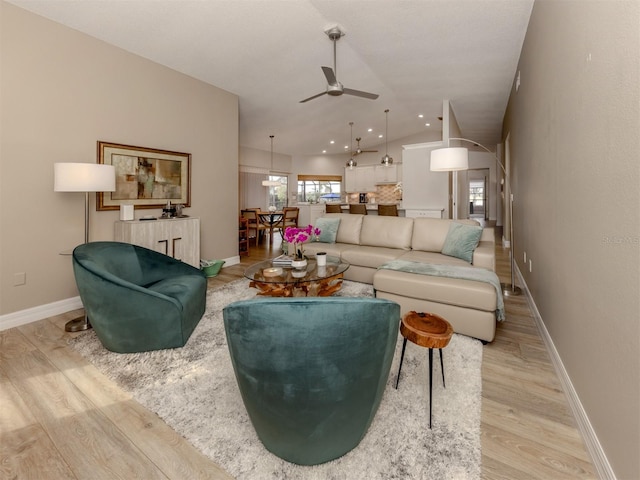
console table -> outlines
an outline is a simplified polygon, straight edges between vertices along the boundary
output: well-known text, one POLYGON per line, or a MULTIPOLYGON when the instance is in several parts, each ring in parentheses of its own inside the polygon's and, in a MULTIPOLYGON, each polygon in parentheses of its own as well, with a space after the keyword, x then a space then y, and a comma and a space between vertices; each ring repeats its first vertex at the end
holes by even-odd
POLYGON ((151 249, 180 260, 195 267, 200 269, 200 225, 199 218, 187 217, 189 218, 179 218, 148 220, 116 221, 114 239, 118 241, 137 245, 151 249))

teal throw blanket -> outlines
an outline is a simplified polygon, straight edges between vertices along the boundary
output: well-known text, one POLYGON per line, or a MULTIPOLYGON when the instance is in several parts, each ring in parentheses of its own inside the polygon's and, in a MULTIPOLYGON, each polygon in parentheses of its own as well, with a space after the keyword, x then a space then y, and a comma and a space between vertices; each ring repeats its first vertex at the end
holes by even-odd
POLYGON ((496 317, 498 321, 505 321, 504 303, 502 293, 502 289, 497 275, 492 271, 481 268, 468 267, 449 265, 429 264, 403 260, 393 260, 382 265, 378 268, 401 271, 410 273, 468 280, 484 282, 493 285, 496 291, 497 301, 496 317))

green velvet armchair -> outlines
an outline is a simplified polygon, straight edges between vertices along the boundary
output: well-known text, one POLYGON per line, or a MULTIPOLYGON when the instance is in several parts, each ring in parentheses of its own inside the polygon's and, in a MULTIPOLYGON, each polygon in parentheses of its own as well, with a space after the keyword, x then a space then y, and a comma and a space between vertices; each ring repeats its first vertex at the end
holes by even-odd
POLYGON ((384 299, 332 297, 306 297, 302 298, 262 298, 232 303, 223 310, 227 341, 236 378, 243 401, 258 436, 266 448, 279 457, 296 464, 313 465, 330 461, 345 454, 357 446, 365 435, 376 413, 384 392, 396 344, 400 319, 400 308, 397 303, 384 299))
POLYGON ((120 353, 129 353, 180 347, 184 346, 205 311, 207 280, 200 270, 163 254, 131 244, 116 242, 92 242, 76 247, 73 252, 73 266, 76 282, 85 310, 98 338, 107 349, 120 353))

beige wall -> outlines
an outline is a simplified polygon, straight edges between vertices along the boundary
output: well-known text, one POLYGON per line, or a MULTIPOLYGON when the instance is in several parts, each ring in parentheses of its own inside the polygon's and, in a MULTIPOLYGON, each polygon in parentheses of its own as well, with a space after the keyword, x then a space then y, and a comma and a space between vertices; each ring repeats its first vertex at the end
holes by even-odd
MULTIPOLYGON (((237 255, 238 119, 238 100, 236 96, 136 56, 1 1, 1 46, 0 219, 0 315, 77 296, 69 257, 58 255, 82 242, 84 233, 84 195, 53 192, 53 162, 95 162, 97 140, 192 153, 192 206, 184 212, 201 218, 202 258, 229 258, 237 255), (26 272, 27 285, 13 287, 14 273, 26 272)), ((113 240, 113 224, 119 212, 96 212, 93 193, 91 199, 91 240, 113 240)), ((160 210, 138 210, 135 215, 160 214, 160 210)))
POLYGON ((640 1, 558 1, 538 0, 535 4, 519 64, 521 87, 512 93, 504 126, 504 135, 510 132, 515 201, 514 216, 516 247, 515 258, 593 428, 618 479, 640 479, 640 318, 640 111, 640 1), (522 263, 524 251, 532 261, 532 271, 522 263))

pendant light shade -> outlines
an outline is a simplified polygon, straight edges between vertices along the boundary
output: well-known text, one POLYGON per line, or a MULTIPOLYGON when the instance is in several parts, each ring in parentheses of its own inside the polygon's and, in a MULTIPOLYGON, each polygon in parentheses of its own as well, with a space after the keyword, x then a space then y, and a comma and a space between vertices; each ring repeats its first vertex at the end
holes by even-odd
POLYGON ((346 164, 347 168, 352 169, 357 166, 357 162, 355 160, 353 156, 353 150, 352 146, 353 140, 353 122, 349 122, 349 124, 351 128, 351 136, 350 151, 351 157, 346 164))
MULTIPOLYGON (((279 186, 281 182, 270 180, 263 180, 262 182, 262 186, 269 187, 275 186, 279 186)), ((274 135, 270 135, 271 145, 270 156, 270 160, 271 164, 270 167, 270 174, 273 170, 273 141, 274 135)))
POLYGON ((382 157, 381 162, 382 165, 387 166, 391 165, 393 163, 393 159, 392 157, 388 155, 388 115, 389 109, 385 109, 385 155, 382 157))

